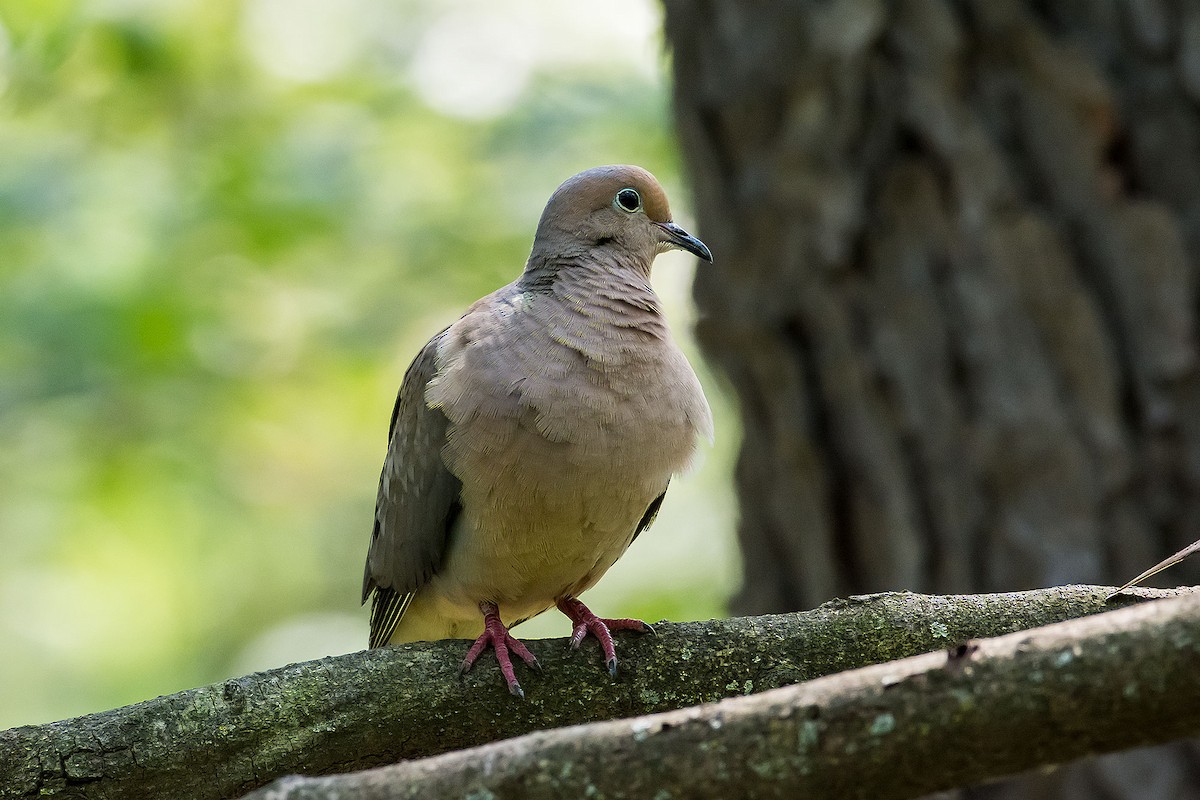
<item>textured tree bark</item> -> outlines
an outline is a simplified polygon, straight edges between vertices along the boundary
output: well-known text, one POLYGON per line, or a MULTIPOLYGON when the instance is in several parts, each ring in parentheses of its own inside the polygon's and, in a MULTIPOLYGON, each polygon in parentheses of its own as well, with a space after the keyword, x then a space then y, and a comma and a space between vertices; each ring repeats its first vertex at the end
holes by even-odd
MULTIPOLYGON (((529 641, 544 670, 525 681, 526 701, 515 700, 505 691, 494 662, 483 661, 462 681, 456 673, 466 645, 458 641, 420 643, 297 664, 105 712, 51 724, 0 731, 0 796, 3 800, 177 797, 201 800, 236 797, 281 775, 345 772, 458 749, 557 726, 652 713, 793 684, 836 672, 945 648, 967 639, 995 636, 1099 612, 1136 602, 1132 593, 1105 604, 1106 587, 1075 586, 1021 593, 953 597, 889 594, 840 600, 801 614, 680 624, 661 623, 656 637, 620 637, 621 674, 615 682, 606 677, 596 650, 567 651, 563 640, 529 641)), ((1171 596, 1160 590, 1135 590, 1141 598, 1171 596)))
POLYGON ((559 729, 426 759, 336 777, 284 779, 247 797, 251 800, 398 800, 436 797, 603 798, 805 798, 809 800, 897 800, 1092 753, 1200 734, 1200 596, 1195 594, 974 643, 967 647, 871 666, 756 695, 685 710, 559 729))
MULTIPOLYGON (((1195 539, 1200 524, 1200 394, 1195 321, 1200 218, 1200 5, 1182 0, 825 0, 821 2, 666 0, 666 26, 674 57, 677 122, 696 197, 700 231, 718 262, 697 277, 701 345, 738 391, 745 435, 737 472, 746 576, 734 608, 742 614, 812 607, 830 596, 894 589, 948 592, 989 591, 1081 581, 1122 581, 1195 539)), ((1200 768, 1183 758, 1062 771, 1035 788, 982 790, 985 797, 1199 798, 1200 768)), ((1200 565, 1188 564, 1169 576, 1176 581, 1200 581, 1200 565)))

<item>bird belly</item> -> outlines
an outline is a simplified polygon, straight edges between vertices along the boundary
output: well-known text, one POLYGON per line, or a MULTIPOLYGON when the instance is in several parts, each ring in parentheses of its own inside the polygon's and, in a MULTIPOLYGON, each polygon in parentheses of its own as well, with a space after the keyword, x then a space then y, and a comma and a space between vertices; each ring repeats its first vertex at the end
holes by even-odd
POLYGON ((547 524, 514 526, 503 524, 492 515, 485 530, 476 519, 459 522, 444 568, 417 592, 390 642, 394 643, 447 638, 474 638, 483 632, 483 616, 478 603, 485 601, 497 604, 504 624, 511 626, 552 608, 559 598, 577 596, 596 583, 627 548, 638 519, 634 519, 616 530, 606 530, 579 518, 542 519, 547 524))
POLYGON ((479 601, 496 603, 506 624, 530 618, 553 606, 559 598, 578 595, 595 584, 627 548, 643 512, 657 494, 646 490, 633 497, 610 486, 610 493, 531 490, 518 502, 487 502, 475 506, 477 513, 469 513, 470 501, 464 502, 464 513, 454 531, 445 566, 429 583, 429 590, 457 608, 473 608, 477 617, 479 601))
MULTIPOLYGON (((675 444, 659 430, 657 446, 650 455, 618 448, 550 441, 529 435, 515 437, 499 447, 466 451, 456 465, 463 475, 462 510, 451 532, 445 558, 433 576, 417 592, 391 640, 397 642, 446 638, 473 638, 484 631, 480 602, 495 603, 506 626, 546 612, 561 598, 578 596, 596 583, 627 549, 647 508, 664 491, 672 474, 680 469, 691 455, 694 433, 682 430, 675 444)), ((644 443, 644 437, 619 436, 620 441, 644 443)), ((473 432, 469 441, 484 442, 487 437, 473 432)))

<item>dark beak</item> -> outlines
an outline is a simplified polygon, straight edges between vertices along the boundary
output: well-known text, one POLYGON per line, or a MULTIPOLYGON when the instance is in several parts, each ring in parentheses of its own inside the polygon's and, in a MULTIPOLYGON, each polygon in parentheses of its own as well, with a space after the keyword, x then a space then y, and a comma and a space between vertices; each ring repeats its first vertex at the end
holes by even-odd
POLYGON ((672 222, 659 223, 654 223, 664 232, 663 243, 668 246, 685 250, 708 262, 713 262, 713 258, 710 250, 705 244, 672 222))

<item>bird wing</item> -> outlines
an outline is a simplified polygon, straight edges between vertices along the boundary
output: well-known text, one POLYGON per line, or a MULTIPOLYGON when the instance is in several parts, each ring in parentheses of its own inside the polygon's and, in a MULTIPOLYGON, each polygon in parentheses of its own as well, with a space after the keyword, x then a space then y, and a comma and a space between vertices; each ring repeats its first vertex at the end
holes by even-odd
POLYGON ((428 406, 425 397, 426 387, 437 371, 437 349, 445 329, 427 343, 405 373, 391 417, 388 449, 380 478, 373 531, 364 572, 363 603, 373 591, 369 647, 378 647, 387 643, 411 601, 413 593, 438 569, 446 551, 450 531, 461 508, 461 483, 447 468, 442 457, 449 422, 441 410, 428 406))
POLYGON ((638 524, 630 543, 631 544, 639 535, 650 527, 656 519, 670 484, 666 487, 649 505, 638 524))

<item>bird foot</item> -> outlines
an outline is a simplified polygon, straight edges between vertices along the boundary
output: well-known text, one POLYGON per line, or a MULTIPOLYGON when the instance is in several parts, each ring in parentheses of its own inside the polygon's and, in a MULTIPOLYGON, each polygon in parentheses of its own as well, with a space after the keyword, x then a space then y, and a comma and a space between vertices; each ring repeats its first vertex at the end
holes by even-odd
POLYGON ((617 674, 617 660, 611 631, 631 630, 643 633, 654 633, 653 627, 643 621, 629 618, 600 618, 592 612, 580 601, 574 598, 564 598, 557 602, 557 608, 573 622, 573 631, 570 641, 570 648, 577 649, 589 633, 596 637, 600 644, 609 674, 615 678, 617 674))
POLYGON ((469 671, 481 653, 489 646, 493 649, 502 674, 511 694, 523 699, 524 692, 516 678, 514 667, 509 655, 511 650, 529 666, 540 671, 540 666, 536 658, 523 643, 511 636, 501 620, 498 608, 495 604, 484 602, 479 605, 485 620, 485 630, 475 641, 469 650, 460 668, 460 675, 469 671))

